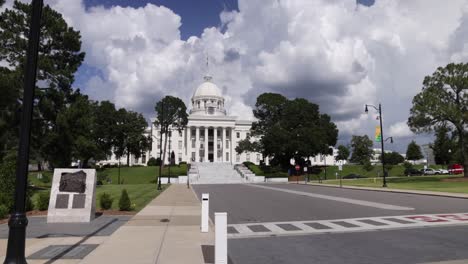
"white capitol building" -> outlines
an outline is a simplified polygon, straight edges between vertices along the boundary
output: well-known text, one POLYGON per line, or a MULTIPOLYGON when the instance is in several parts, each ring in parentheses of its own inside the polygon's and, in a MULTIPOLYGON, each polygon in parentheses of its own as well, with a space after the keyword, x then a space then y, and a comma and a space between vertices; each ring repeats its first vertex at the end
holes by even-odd
MULTIPOLYGON (((188 123, 185 129, 180 132, 176 130, 172 132, 167 144, 165 163, 169 163, 170 152, 174 152, 175 156, 175 162, 200 163, 212 162, 213 163, 222 163, 239 164, 248 160, 258 165, 263 158, 261 153, 253 152, 245 152, 241 154, 237 154, 235 149, 239 141, 245 139, 249 134, 251 126, 253 121, 238 119, 238 117, 228 115, 225 106, 225 100, 220 90, 213 81, 211 76, 205 76, 204 81, 195 91, 191 99, 191 107, 188 118, 188 123)), ((152 157, 156 158, 160 157, 160 148, 164 147, 165 135, 163 135, 162 143, 164 144, 160 147, 160 133, 159 128, 154 125, 155 118, 151 118, 152 125, 146 130, 153 138, 151 149, 137 159, 132 155, 130 158, 130 165, 146 165, 148 159, 152 157)), ((312 165, 335 165, 334 155, 320 155, 311 158, 312 165)), ((97 162, 98 165, 110 164, 117 165, 119 161, 114 154, 106 160, 97 162)), ((126 164, 127 157, 123 156, 120 160, 121 164, 126 164)))

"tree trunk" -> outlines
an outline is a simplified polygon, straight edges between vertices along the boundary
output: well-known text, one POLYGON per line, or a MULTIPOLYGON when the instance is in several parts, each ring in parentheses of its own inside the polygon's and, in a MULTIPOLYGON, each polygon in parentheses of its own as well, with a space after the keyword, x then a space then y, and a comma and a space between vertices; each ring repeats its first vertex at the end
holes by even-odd
POLYGON ((167 145, 168 137, 167 133, 168 132, 164 133, 165 137, 164 147, 161 163, 161 168, 163 169, 164 167, 166 155, 167 145))
POLYGON ((461 156, 462 161, 464 170, 464 177, 468 177, 468 159, 466 146, 465 141, 465 132, 463 127, 462 127, 458 129, 459 137, 459 142, 460 146, 461 156))
POLYGON ((131 154, 128 150, 127 153, 127 167, 131 166, 130 165, 130 156, 131 154))

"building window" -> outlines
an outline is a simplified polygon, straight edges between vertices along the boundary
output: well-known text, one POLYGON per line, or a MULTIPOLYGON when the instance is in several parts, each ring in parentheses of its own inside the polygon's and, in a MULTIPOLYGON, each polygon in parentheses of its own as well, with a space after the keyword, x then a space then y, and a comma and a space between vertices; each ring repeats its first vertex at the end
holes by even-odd
POLYGON ((181 150, 182 148, 182 140, 179 140, 178 143, 178 149, 181 150))
POLYGON ((225 159, 228 163, 229 161, 229 154, 230 153, 226 152, 226 159, 225 159))
POLYGON ((183 136, 183 132, 181 131, 179 131, 179 137, 182 137, 183 136))
POLYGON ((230 133, 230 131, 228 130, 226 130, 226 137, 229 137, 230 133))
POLYGON ((236 135, 236 136, 239 140, 240 136, 240 132, 237 132, 236 135))
POLYGON ((246 156, 246 161, 250 161, 250 153, 247 153, 246 156))
POLYGON ((179 163, 182 162, 182 154, 180 151, 178 154, 178 161, 179 163))
POLYGON ((236 162, 240 162, 240 154, 236 154, 236 162))
POLYGON ((246 133, 246 134, 247 139, 250 135, 249 133, 246 133))
POLYGON ((192 152, 191 155, 191 160, 194 161, 195 161, 196 157, 196 153, 194 152, 192 152))
POLYGON ((196 144, 196 143, 195 139, 192 139, 192 145, 191 143, 192 146, 190 147, 195 148, 196 144))
POLYGON ((146 155, 143 155, 142 158, 142 163, 145 164, 146 162, 146 155))
POLYGON ((227 149, 228 147, 229 149, 229 140, 226 140, 225 144, 227 149))
POLYGON ((259 163, 260 161, 260 154, 257 154, 256 157, 256 162, 259 163))

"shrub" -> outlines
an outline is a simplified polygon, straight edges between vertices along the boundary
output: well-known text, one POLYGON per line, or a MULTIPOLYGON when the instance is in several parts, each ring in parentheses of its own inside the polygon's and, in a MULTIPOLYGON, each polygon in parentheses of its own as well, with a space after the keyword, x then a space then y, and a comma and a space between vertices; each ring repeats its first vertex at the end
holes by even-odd
POLYGON ((42 174, 42 178, 40 180, 41 182, 46 184, 51 182, 51 177, 47 174, 42 174))
POLYGON ((14 157, 7 159, 0 163, 0 204, 4 205, 9 209, 13 207, 14 203, 15 179, 16 163, 14 157))
POLYGON ((160 166, 161 162, 161 161, 158 157, 157 159, 153 157, 152 157, 148 160, 147 165, 150 166, 160 166))
POLYGON ((107 193, 105 192, 101 194, 99 198, 99 201, 101 209, 106 210, 107 210, 111 209, 113 201, 114 199, 107 193))
POLYGON ((127 192, 126 189, 123 189, 119 200, 119 210, 122 211, 130 211, 132 210, 131 206, 131 202, 127 192))
POLYGON ((27 192, 25 207, 26 212, 27 211, 30 211, 34 209, 34 205, 31 198, 31 192, 27 192))
POLYGON ((250 167, 249 166, 254 164, 254 163, 247 161, 243 162, 243 163, 246 167, 250 167))
POLYGON ((374 166, 369 162, 371 161, 365 161, 363 165, 364 170, 368 171, 368 172, 373 170, 374 166))
POLYGON ((8 207, 2 204, 0 204, 0 219, 3 219, 7 217, 9 212, 8 207))
POLYGON ((403 167, 404 165, 405 169, 409 169, 413 168, 413 164, 412 164, 409 162, 405 161, 403 164, 403 167))
POLYGON ((48 209, 50 196, 50 192, 40 192, 37 199, 37 209, 41 211, 44 211, 48 209))

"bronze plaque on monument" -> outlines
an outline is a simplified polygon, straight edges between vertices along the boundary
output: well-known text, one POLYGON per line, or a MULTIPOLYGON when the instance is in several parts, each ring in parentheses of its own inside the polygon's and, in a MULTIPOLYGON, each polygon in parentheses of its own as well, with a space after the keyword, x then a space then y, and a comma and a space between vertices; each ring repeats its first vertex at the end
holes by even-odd
POLYGON ((84 193, 86 189, 86 174, 84 171, 80 170, 80 171, 72 173, 62 173, 60 180, 59 189, 60 192, 71 192, 84 193))
POLYGON ((55 209, 67 209, 68 207, 69 195, 67 194, 57 194, 56 201, 55 209))
POLYGON ((72 207, 74 209, 78 209, 85 208, 86 195, 84 194, 75 194, 74 196, 73 194, 73 198, 72 207))

